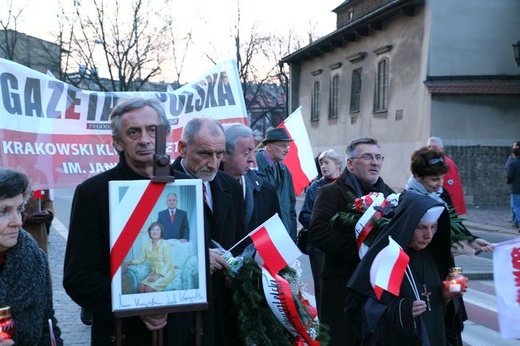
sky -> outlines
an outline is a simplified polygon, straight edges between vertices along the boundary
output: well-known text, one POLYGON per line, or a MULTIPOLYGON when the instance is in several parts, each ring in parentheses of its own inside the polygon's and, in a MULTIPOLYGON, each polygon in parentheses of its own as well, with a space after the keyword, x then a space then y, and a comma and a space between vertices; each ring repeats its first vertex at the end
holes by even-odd
MULTIPOLYGON (((220 61, 234 58, 233 47, 234 43, 231 34, 234 30, 237 14, 237 6, 240 6, 241 18, 240 30, 245 33, 249 31, 252 26, 256 25, 258 31, 262 33, 287 33, 292 29, 302 37, 307 37, 310 27, 316 36, 320 37, 334 31, 336 22, 336 15, 331 11, 341 4, 344 0, 261 0, 191 0, 175 9, 174 17, 176 21, 175 27, 180 33, 187 32, 192 28, 193 32, 193 41, 184 67, 182 71, 181 82, 189 82, 201 75, 214 65, 211 61, 204 57, 204 53, 211 53, 212 57, 220 61)), ((28 4, 23 11, 23 20, 18 26, 18 31, 43 39, 54 41, 53 33, 57 32, 57 25, 56 16, 60 3, 67 3, 72 0, 19 0, 14 2, 19 6, 24 3, 28 4)), ((161 67, 164 72, 160 79, 167 81, 173 76, 173 67, 169 64, 161 67)), ((132 0, 120 0, 122 4, 132 0)))

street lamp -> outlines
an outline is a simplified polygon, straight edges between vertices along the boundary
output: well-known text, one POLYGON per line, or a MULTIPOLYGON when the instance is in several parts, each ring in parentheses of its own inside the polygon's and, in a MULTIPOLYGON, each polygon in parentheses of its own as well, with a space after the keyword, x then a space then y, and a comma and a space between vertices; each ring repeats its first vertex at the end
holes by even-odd
POLYGON ((512 44, 514 52, 515 60, 518 66, 520 66, 520 42, 519 40, 516 44, 512 44))

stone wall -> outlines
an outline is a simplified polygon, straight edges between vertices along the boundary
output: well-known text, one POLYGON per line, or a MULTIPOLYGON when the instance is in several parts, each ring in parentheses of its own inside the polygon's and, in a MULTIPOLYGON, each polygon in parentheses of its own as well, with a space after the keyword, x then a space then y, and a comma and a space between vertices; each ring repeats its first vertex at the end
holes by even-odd
POLYGON ((511 152, 511 146, 445 146, 445 153, 457 164, 461 178, 467 205, 502 205, 509 204, 510 192, 510 185, 506 184, 506 179, 507 175, 504 166, 507 159, 511 152))

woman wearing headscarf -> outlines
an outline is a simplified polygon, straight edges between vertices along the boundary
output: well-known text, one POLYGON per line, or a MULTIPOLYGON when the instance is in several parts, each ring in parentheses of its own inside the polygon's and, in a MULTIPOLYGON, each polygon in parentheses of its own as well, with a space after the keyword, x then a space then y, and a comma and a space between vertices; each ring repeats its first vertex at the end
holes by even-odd
POLYGON ((427 196, 406 191, 401 194, 394 216, 370 248, 356 269, 347 285, 353 292, 347 300, 347 311, 361 308, 363 312, 362 328, 364 345, 446 345, 445 315, 454 313, 451 307, 454 297, 461 296, 466 289, 466 282, 464 282, 461 292, 449 292, 449 283, 445 279, 454 263, 450 251, 450 222, 448 212, 444 205, 427 196), (376 257, 390 242, 390 236, 409 257, 409 262, 397 296, 385 291, 378 299, 370 280, 372 266, 376 257))
MULTIPOLYGON (((10 308, 11 316, 15 326, 15 332, 10 340, 17 346, 51 345, 51 330, 54 335, 57 345, 64 345, 60 337, 61 333, 54 315, 51 279, 46 255, 39 247, 31 235, 22 229, 22 215, 25 203, 31 194, 29 181, 25 174, 9 169, 0 169, 0 308, 10 308)), ((0 335, 0 344, 3 339, 0 335)))

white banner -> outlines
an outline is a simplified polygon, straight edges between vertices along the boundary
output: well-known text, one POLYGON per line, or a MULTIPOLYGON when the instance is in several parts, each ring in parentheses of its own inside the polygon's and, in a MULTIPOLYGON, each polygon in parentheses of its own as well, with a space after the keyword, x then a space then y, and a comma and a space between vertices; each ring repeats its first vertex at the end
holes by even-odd
POLYGON ((67 187, 74 186, 91 176, 111 168, 117 164, 118 157, 112 146, 109 116, 111 110, 119 98, 136 95, 151 97, 156 97, 161 100, 173 130, 167 142, 166 153, 175 158, 177 151, 177 145, 183 126, 191 117, 199 115, 211 116, 223 122, 236 122, 247 124, 247 115, 236 63, 231 60, 217 65, 192 82, 173 92, 101 92, 81 90, 49 76, 8 60, 0 59, 0 157, 2 166, 22 170, 28 174, 35 189, 67 187))
POLYGON ((494 282, 497 301, 497 310, 500 333, 503 338, 520 338, 520 237, 504 242, 497 244, 493 252, 494 282))

